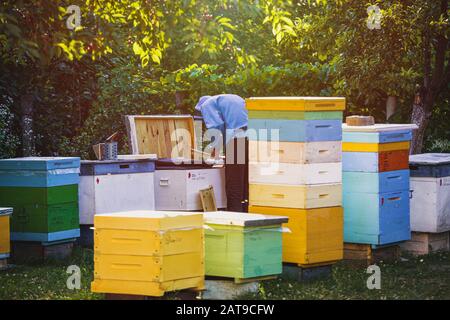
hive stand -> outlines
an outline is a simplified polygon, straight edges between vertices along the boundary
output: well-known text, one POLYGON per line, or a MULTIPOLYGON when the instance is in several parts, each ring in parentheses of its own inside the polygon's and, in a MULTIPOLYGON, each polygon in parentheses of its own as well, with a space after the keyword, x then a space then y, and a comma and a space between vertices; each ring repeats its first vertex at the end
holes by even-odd
POLYGON ((283 272, 281 277, 286 280, 291 280, 299 282, 311 281, 329 277, 332 275, 332 264, 313 266, 309 266, 306 268, 295 264, 283 263, 283 272))
POLYGON ((12 258, 14 262, 23 262, 39 260, 63 260, 68 258, 72 255, 74 243, 76 239, 70 239, 66 240, 53 242, 32 242, 16 241, 12 242, 12 258))
POLYGON ((2 271, 8 269, 8 260, 5 256, 4 258, 0 258, 0 271, 2 271))
POLYGON ((450 232, 434 233, 412 232, 410 241, 405 242, 400 245, 401 249, 402 250, 416 256, 429 254, 430 253, 440 251, 449 251, 450 247, 449 240, 450 236, 450 232))
POLYGON ((344 243, 344 260, 353 264, 364 265, 368 266, 374 264, 380 263, 381 261, 386 262, 390 262, 398 260, 400 257, 400 249, 399 245, 395 244, 383 246, 375 246, 368 244, 364 244, 344 243))
POLYGON ((257 293, 259 290, 260 281, 253 281, 242 283, 237 283, 232 280, 222 280, 218 279, 214 280, 205 280, 205 288, 206 290, 201 293, 201 300, 230 300, 235 299, 241 296, 246 294, 257 293))
POLYGON ((194 288, 190 289, 183 290, 176 292, 172 292, 165 294, 163 292, 162 296, 148 296, 142 295, 122 294, 118 294, 108 293, 104 294, 104 299, 107 300, 197 300, 201 297, 203 288, 199 288, 197 289, 194 288))

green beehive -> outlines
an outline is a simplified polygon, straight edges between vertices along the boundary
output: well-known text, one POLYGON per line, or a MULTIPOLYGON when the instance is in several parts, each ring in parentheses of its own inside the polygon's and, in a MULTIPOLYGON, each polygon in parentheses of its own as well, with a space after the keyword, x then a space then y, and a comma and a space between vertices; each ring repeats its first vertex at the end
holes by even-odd
POLYGON ((24 233, 49 233, 75 229, 79 229, 78 196, 78 185, 68 185, 45 188, 46 187, 0 187, 0 204, 3 206, 9 206, 14 208, 14 214, 11 218, 11 231, 24 233))
POLYGON ((205 274, 209 276, 227 277, 237 279, 245 279, 272 276, 282 273, 282 231, 281 224, 288 221, 288 217, 282 217, 250 214, 229 212, 204 212, 205 223, 210 227, 205 232, 205 274))

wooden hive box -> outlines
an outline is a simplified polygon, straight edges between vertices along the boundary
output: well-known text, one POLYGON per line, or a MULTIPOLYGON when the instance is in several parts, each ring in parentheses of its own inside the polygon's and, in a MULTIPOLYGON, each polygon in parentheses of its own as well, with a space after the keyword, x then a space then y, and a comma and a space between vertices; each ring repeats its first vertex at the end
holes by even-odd
POLYGON ((8 258, 10 254, 11 249, 10 246, 10 217, 13 212, 13 208, 0 208, 0 260, 2 260, 8 258))
POLYGON ((74 157, 27 157, 21 158, 4 159, 0 160, 0 186, 7 187, 49 187, 74 184, 79 184, 79 174, 80 158, 74 157))
POLYGON ((255 206, 262 206, 288 208, 309 209, 313 208, 326 207, 341 206, 342 202, 342 184, 305 185, 297 185, 261 184, 249 184, 249 204, 255 206))
POLYGON ((204 289, 204 246, 203 215, 199 213, 167 212, 153 211, 129 211, 106 214, 99 214, 94 217, 94 280, 91 287, 93 292, 104 293, 141 295, 150 296, 162 296, 165 292, 192 288, 198 290, 204 289))
POLYGON ((343 193, 384 193, 400 191, 409 191, 410 182, 409 179, 409 170, 399 170, 397 171, 391 171, 379 173, 357 172, 343 172, 343 193))
POLYGON ((343 194, 344 218, 344 242, 377 245, 384 245, 409 240, 410 238, 410 221, 409 198, 409 190, 399 192, 383 193, 364 193, 348 192, 343 194))
POLYGON ((232 212, 204 212, 205 223, 211 228, 205 229, 205 268, 207 276, 213 276, 233 278, 238 281, 264 277, 276 275, 282 273, 282 232, 281 225, 288 221, 287 217, 277 216, 258 215, 232 212))
POLYGON ((289 217, 289 221, 283 225, 288 228, 290 232, 283 233, 283 262, 296 264, 303 267, 307 267, 330 264, 343 258, 343 212, 342 207, 332 207, 313 209, 296 209, 269 207, 253 206, 249 206, 249 212, 270 215, 280 215, 289 217))
POLYGON ((343 171, 360 172, 383 172, 409 169, 409 150, 395 150, 397 151, 377 152, 344 152, 342 155, 343 171))
POLYGON ((418 232, 427 232, 438 233, 448 231, 450 230, 450 176, 446 177, 435 178, 431 177, 411 177, 411 190, 412 190, 410 203, 411 205, 411 230, 418 232))
POLYGON ((81 174, 79 188, 80 225, 93 225, 94 214, 137 210, 155 210, 155 201, 154 178, 155 164, 154 160, 148 159, 133 160, 130 159, 126 160, 102 161, 81 161, 81 174))
POLYGON ((75 184, 50 187, 0 187, 0 203, 13 207, 15 213, 11 218, 11 239, 14 241, 33 241, 44 242, 55 241, 79 237, 78 196, 78 185, 75 184))
POLYGON ((302 164, 280 163, 273 163, 249 162, 249 183, 254 184, 273 184, 296 185, 327 184, 342 183, 342 167, 341 163, 324 163, 302 164))
POLYGON ((157 160, 155 175, 155 204, 156 210, 174 210, 189 211, 202 210, 202 206, 199 191, 212 186, 214 191, 217 208, 227 208, 227 203, 225 181, 225 167, 216 167, 202 163, 198 164, 181 164, 177 165, 166 159, 157 160))
POLYGON ((250 111, 312 111, 316 112, 321 111, 341 111, 345 110, 345 98, 341 97, 254 97, 246 99, 246 108, 250 111))
POLYGON ((343 111, 297 111, 293 110, 291 111, 269 110, 248 110, 248 119, 274 119, 297 120, 340 120, 342 123, 343 117, 343 111))
POLYGON ((426 154, 411 155, 410 160, 412 196, 411 201, 411 230, 418 232, 429 232, 438 233, 450 230, 450 154, 430 153, 426 154))
POLYGON ((341 120, 290 120, 268 119, 249 119, 248 124, 248 129, 247 133, 250 141, 267 141, 300 142, 335 141, 342 141, 342 135, 341 120))
POLYGON ((342 158, 342 143, 338 141, 304 142, 285 142, 281 141, 277 142, 263 141, 249 141, 249 162, 265 162, 288 163, 300 164, 319 163, 334 163, 341 162, 342 158))

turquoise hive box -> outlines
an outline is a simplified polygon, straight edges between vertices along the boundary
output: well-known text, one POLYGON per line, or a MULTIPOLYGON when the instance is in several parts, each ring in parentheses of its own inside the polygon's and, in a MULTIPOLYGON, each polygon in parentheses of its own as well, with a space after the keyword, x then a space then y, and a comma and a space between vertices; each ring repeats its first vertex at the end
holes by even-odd
POLYGON ((80 158, 76 157, 27 157, 21 158, 4 159, 0 160, 0 186, 15 187, 50 187, 75 184, 79 184, 79 179, 80 158))
POLYGON ((345 209, 344 224, 344 241, 350 243, 359 243, 377 245, 384 245, 409 240, 410 238, 410 214, 409 191, 400 191, 402 192, 380 193, 344 193, 343 198, 343 204, 345 209))

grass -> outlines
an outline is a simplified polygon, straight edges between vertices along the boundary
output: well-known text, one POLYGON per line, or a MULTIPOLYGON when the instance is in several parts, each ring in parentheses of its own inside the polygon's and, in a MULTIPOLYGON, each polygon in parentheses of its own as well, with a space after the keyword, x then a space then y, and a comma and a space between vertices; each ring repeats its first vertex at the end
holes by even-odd
MULTIPOLYGON (((379 264, 381 271, 381 290, 367 290, 366 282, 369 275, 364 268, 357 268, 344 263, 339 263, 334 266, 332 277, 305 283, 299 283, 280 280, 276 280, 263 282, 258 293, 241 297, 245 299, 281 299, 285 300, 294 299, 450 299, 450 252, 445 252, 419 257, 405 257, 400 261, 390 264, 379 264)), ((0 299, 103 299, 102 295, 90 293, 90 283, 93 277, 93 254, 92 250, 76 248, 72 258, 64 261, 51 261, 43 263, 33 263, 25 265, 16 265, 7 271, 0 271, 0 299), (78 265, 81 270, 81 290, 67 290, 66 282, 69 275, 66 271, 69 265, 78 265)))

